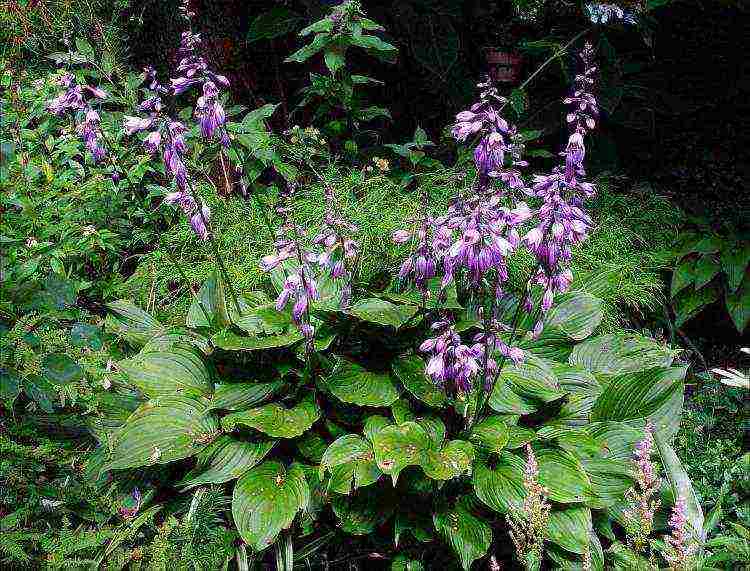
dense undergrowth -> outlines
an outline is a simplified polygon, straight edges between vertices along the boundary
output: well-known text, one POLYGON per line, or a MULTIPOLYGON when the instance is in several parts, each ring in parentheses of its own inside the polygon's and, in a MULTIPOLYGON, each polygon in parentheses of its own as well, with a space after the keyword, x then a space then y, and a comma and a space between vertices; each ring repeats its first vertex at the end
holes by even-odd
MULTIPOLYGON (((0 325, 0 563, 23 568, 181 569, 322 568, 459 569, 508 567, 583 569, 733 569, 746 563, 750 550, 747 470, 741 433, 747 426, 746 390, 719 385, 657 331, 635 331, 666 309, 665 279, 684 217, 669 201, 607 172, 596 177, 597 197, 585 180, 583 138, 597 123, 591 43, 582 47, 584 69, 575 79, 580 106, 571 111, 572 133, 558 168, 551 153, 532 155, 530 170, 549 173, 533 179, 522 173, 524 144, 541 134, 513 129, 498 113, 524 116, 518 93, 506 100, 484 83, 478 105, 459 115, 452 134, 462 144, 468 132, 479 133, 473 153, 442 139, 439 163, 424 132, 417 128, 412 143, 366 148, 366 122, 388 112, 368 105, 356 88, 377 80, 352 74, 344 55, 357 48, 389 60, 395 52, 355 2, 346 2, 303 32, 308 43, 288 59, 301 64, 322 51, 326 75, 312 76, 302 102, 319 104, 318 126, 273 135, 266 122, 278 109, 268 104, 250 112, 218 95, 226 80, 195 54, 200 39, 184 34, 177 77, 167 89, 152 70, 140 74, 97 64, 98 47, 79 39, 58 72, 5 71, 2 193, 0 325), (202 79, 203 96, 193 104, 193 73, 202 79), (683 418, 684 386, 692 387, 683 418), (570 247, 570 256, 549 254, 570 247)), ((188 28, 192 17, 187 2, 181 11, 188 28)))

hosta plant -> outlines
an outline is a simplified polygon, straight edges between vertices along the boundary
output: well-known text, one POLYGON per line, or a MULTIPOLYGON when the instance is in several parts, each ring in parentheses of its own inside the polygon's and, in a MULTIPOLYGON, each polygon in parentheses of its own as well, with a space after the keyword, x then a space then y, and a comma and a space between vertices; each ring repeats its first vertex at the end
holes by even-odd
MULTIPOLYGON (((489 398, 489 414, 467 430, 464 418, 469 408, 464 395, 441 391, 425 373, 423 361, 415 351, 426 316, 417 296, 383 294, 359 299, 346 310, 332 309, 333 290, 323 287, 312 311, 314 359, 306 359, 306 342, 290 311, 278 311, 264 293, 248 292, 242 297, 242 314, 233 314, 220 279, 214 276, 201 290, 182 329, 168 328, 128 302, 112 303, 107 326, 138 352, 117 364, 123 389, 135 388, 141 396, 132 414, 118 412, 96 422, 105 473, 173 463, 177 489, 211 484, 224 484, 232 490, 232 517, 243 540, 256 552, 264 551, 287 529, 319 537, 333 528, 352 535, 391 533, 393 553, 412 560, 428 558, 436 543, 449 547, 466 570, 477 560, 503 552, 506 516, 524 509, 529 455, 534 456, 541 495, 550 506, 545 539, 545 557, 559 565, 575 565, 586 559, 594 568, 603 569, 603 547, 619 534, 616 523, 625 524, 625 493, 635 482, 630 458, 647 422, 652 424, 659 454, 674 496, 690 487, 668 443, 679 423, 684 368, 673 364, 674 352, 638 334, 591 335, 601 319, 601 304, 593 294, 578 290, 561 296, 545 318, 544 332, 537 340, 524 336, 521 346, 528 356, 522 364, 506 363, 489 398)), ((699 508, 694 501, 688 505, 692 533, 701 534, 699 508)), ((444 311, 461 315, 461 305, 451 297, 444 311)), ((527 319, 521 330, 531 329, 535 323, 527 319)))

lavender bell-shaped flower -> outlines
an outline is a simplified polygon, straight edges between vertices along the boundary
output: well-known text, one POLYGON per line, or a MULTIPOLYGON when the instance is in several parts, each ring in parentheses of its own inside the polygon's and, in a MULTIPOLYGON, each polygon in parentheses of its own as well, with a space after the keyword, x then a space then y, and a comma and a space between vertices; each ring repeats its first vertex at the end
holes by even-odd
POLYGON ((470 346, 463 344, 460 337, 450 322, 446 321, 438 321, 432 325, 432 329, 438 336, 428 339, 421 344, 419 351, 429 355, 426 373, 437 385, 457 392, 466 394, 472 390, 474 379, 481 370, 484 353, 485 345, 478 343, 470 346))
MULTIPOLYGON (((568 265, 572 255, 572 247, 586 239, 593 222, 583 209, 583 201, 595 195, 595 187, 590 183, 584 181, 586 174, 584 167, 586 134, 595 127, 598 116, 598 106, 593 91, 596 68, 593 63, 594 52, 592 45, 587 43, 580 55, 583 70, 575 77, 573 93, 563 101, 571 107, 567 119, 571 132, 565 151, 561 153, 565 164, 554 168, 550 174, 535 176, 530 194, 542 199, 543 204, 536 213, 540 223, 523 237, 523 241, 539 262, 539 269, 531 281, 543 288, 541 308, 543 315, 553 306, 555 294, 567 291, 574 277, 568 265)), ((533 333, 537 337, 541 332, 544 323, 541 318, 535 325, 533 333)))

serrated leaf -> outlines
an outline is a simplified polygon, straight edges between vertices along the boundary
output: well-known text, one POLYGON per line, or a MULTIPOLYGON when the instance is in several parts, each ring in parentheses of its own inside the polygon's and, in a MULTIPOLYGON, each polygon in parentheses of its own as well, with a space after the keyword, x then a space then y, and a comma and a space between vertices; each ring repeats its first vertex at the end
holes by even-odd
POLYGON ((293 438, 303 435, 320 417, 320 410, 315 402, 311 400, 307 400, 300 403, 293 408, 289 409, 277 403, 273 403, 245 411, 230 414, 221 419, 221 424, 223 429, 228 432, 234 430, 238 426, 245 426, 253 428, 270 436, 280 438, 293 438))
POLYGON ((223 435, 198 454, 198 466, 187 475, 178 485, 186 489, 207 484, 221 484, 239 478, 246 472, 261 462, 274 446, 275 441, 248 442, 235 439, 227 435, 223 435))
POLYGON ((118 300, 107 304, 107 308, 111 310, 114 314, 108 314, 104 325, 108 331, 124 339, 129 343, 138 347, 142 346, 155 335, 164 333, 164 327, 153 317, 127 300, 118 300))
POLYGON ((390 59, 394 58, 397 52, 397 48, 391 44, 382 40, 376 36, 372 35, 358 34, 353 34, 350 39, 350 44, 360 47, 369 51, 375 52, 376 56, 381 58, 390 59))
POLYGON ((389 406, 398 399, 398 391, 390 375, 368 371, 356 363, 339 358, 331 375, 324 380, 325 387, 335 396, 343 402, 364 406, 380 407, 389 406))
POLYGON ((140 406, 120 429, 115 432, 110 461, 106 466, 106 470, 134 468, 156 464, 164 464, 192 456, 210 443, 219 436, 219 423, 208 411, 207 401, 183 396, 169 396, 152 400, 140 406))
POLYGON ((740 288, 734 293, 727 292, 725 295, 725 301, 727 310, 735 326, 741 335, 744 332, 750 322, 750 278, 748 278, 740 288))
POLYGON ((350 309, 348 313, 355 316, 364 321, 384 326, 389 326, 398 329, 410 321, 418 311, 417 307, 409 305, 397 305, 381 299, 375 298, 370 298, 356 302, 350 309))
POLYGON ((693 284, 695 280, 695 260, 692 258, 681 261, 674 270, 671 283, 670 292, 671 297, 675 297, 680 291, 693 284))
POLYGON ((386 426, 373 435, 373 446, 377 465, 382 472, 391 476, 395 484, 399 474, 406 467, 412 465, 421 465, 424 453, 430 448, 431 442, 428 434, 420 425, 414 422, 406 422, 401 424, 386 426))
POLYGON ((472 483, 476 496, 487 506, 497 512, 504 514, 514 507, 521 504, 526 493, 523 485, 525 464, 523 459, 508 452, 503 452, 498 455, 498 460, 490 465, 485 462, 477 461, 474 466, 472 483))
POLYGON ((721 268, 719 261, 711 255, 704 255, 695 262, 694 277, 695 290, 699 290, 713 280, 714 277, 720 272, 721 268))
POLYGON ((457 555, 464 570, 468 571, 474 562, 486 554, 492 542, 492 531, 488 523, 471 512, 467 502, 459 500, 455 507, 444 506, 433 514, 433 522, 436 529, 453 549, 457 555))
POLYGON ((747 270, 750 265, 750 245, 738 245, 733 247, 725 248, 721 253, 721 266, 727 277, 727 285, 730 292, 734 292, 740 287, 747 270))
POLYGON ((414 354, 409 356, 402 357, 394 361, 392 365, 392 369, 394 374, 408 391, 416 398, 431 407, 438 408, 444 407, 447 403, 447 398, 445 392, 438 387, 425 373, 425 364, 423 360, 414 354))
POLYGON ((551 510, 548 528, 548 534, 549 541, 572 553, 583 555, 589 547, 589 532, 592 528, 591 509, 577 506, 558 510, 551 510))
POLYGON ((562 297, 551 309, 545 317, 545 324, 555 328, 567 335, 571 340, 580 341, 590 336, 603 320, 603 304, 602 300, 590 294, 582 292, 573 292, 562 297))
POLYGON ((330 39, 327 34, 318 33, 311 42, 298 50, 284 60, 287 63, 295 62, 302 63, 319 52, 329 43, 330 39))
POLYGON ((132 358, 117 363, 119 370, 126 374, 131 383, 137 387, 145 394, 150 397, 169 396, 181 393, 189 394, 210 395, 213 390, 213 384, 208 371, 202 360, 191 349, 175 348, 168 352, 153 351, 139 354, 132 358))
POLYGON ((243 410, 256 405, 268 399, 284 385, 280 382, 272 382, 270 383, 232 383, 217 386, 210 407, 212 409, 235 410, 243 410))
POLYGON ((235 524, 242 538, 254 551, 259 552, 271 545, 281 531, 290 527, 297 513, 305 511, 310 501, 310 490, 301 466, 295 463, 287 469, 281 462, 267 461, 244 474, 234 487, 232 503, 232 513, 235 524))
POLYGON ((674 352, 651 339, 642 335, 622 332, 613 334, 604 335, 589 339, 575 346, 569 357, 569 364, 583 368, 594 373, 613 375, 629 372, 640 371, 654 367, 666 367, 672 364, 674 352))

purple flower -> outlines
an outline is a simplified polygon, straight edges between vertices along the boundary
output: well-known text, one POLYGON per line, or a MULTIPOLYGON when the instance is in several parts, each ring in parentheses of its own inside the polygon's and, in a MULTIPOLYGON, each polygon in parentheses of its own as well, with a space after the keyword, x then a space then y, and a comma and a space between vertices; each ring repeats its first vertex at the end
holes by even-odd
POLYGON ((426 340, 420 347, 420 351, 430 355, 425 372, 438 386, 448 388, 460 393, 466 393, 471 391, 474 379, 482 369, 483 356, 485 348, 484 344, 465 345, 451 323, 443 320, 432 325, 433 330, 439 333, 437 337, 426 340))
POLYGON ((199 119, 202 134, 205 139, 209 140, 213 138, 216 130, 224 126, 226 119, 225 113, 222 105, 218 100, 218 91, 215 84, 211 81, 207 81, 203 86, 203 96, 198 99, 195 110, 196 115, 199 119))
POLYGON ((191 226, 194 231, 202 240, 208 240, 209 230, 207 225, 210 220, 211 211, 206 205, 203 205, 200 210, 195 212, 190 219, 191 226))
POLYGON ((157 152, 160 147, 162 138, 159 130, 150 133, 145 139, 143 143, 144 148, 149 154, 153 154, 157 152))
POLYGON ((153 120, 150 118, 144 118, 132 116, 125 116, 124 123, 124 128, 126 135, 132 135, 137 132, 145 130, 151 127, 153 120))

